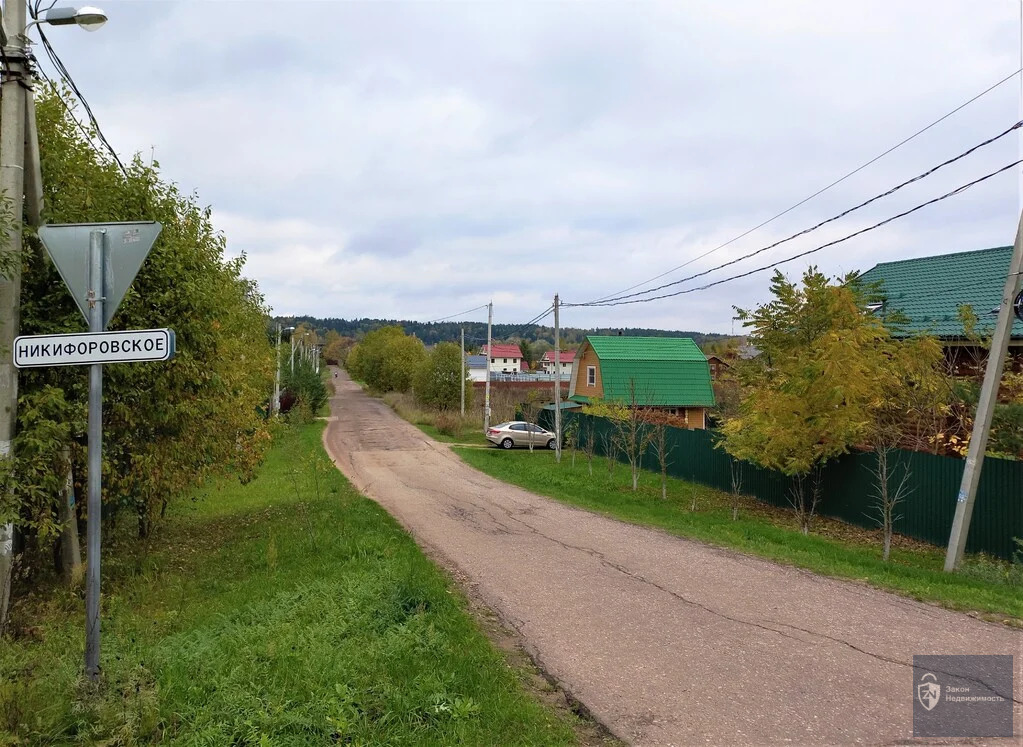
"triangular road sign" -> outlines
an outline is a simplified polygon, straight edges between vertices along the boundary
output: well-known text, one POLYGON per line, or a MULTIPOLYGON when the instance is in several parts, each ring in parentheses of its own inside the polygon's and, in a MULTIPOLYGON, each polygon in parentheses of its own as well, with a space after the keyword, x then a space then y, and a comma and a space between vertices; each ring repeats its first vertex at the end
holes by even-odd
POLYGON ((104 251, 105 255, 104 310, 103 329, 109 323, 162 229, 159 222, 118 222, 114 223, 53 224, 40 227, 39 237, 82 313, 88 322, 89 260, 90 232, 97 230, 105 231, 104 251))

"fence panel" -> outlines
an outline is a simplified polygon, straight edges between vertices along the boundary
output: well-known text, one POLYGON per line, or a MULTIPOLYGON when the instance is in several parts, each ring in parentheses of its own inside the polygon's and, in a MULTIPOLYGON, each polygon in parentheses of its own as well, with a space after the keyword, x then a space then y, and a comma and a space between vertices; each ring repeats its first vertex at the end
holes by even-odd
MULTIPOLYGON (((904 469, 909 469, 909 493, 897 510, 896 532, 940 546, 947 544, 964 464, 963 459, 897 450, 890 457, 890 468, 898 481, 904 469)), ((1006 559, 1023 550, 1013 540, 1023 537, 1023 462, 987 457, 985 461, 967 544, 967 552, 984 552, 1006 559)), ((819 509, 821 514, 869 528, 878 527, 872 507, 876 493, 874 471, 878 462, 874 453, 856 452, 844 455, 827 463, 822 473, 822 499, 819 509)), ((725 491, 731 489, 731 460, 723 450, 714 447, 714 431, 671 428, 667 430, 671 450, 668 473, 675 477, 700 483, 725 491)), ((743 493, 775 506, 788 507, 791 478, 777 472, 743 462, 743 493)), ((613 430, 607 420, 573 411, 564 413, 565 424, 577 423, 580 447, 591 437, 595 439, 595 454, 606 455, 604 445, 613 430)), ((651 449, 643 459, 643 468, 658 471, 659 465, 651 449)))

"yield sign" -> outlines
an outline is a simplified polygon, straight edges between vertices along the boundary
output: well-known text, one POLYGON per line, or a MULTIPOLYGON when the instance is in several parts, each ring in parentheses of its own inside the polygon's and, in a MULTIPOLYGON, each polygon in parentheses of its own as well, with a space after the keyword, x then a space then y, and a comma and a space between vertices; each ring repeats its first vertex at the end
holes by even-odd
POLYGON ((105 330, 162 229, 159 222, 118 222, 113 223, 51 224, 40 227, 39 237, 86 320, 88 321, 89 261, 90 234, 94 231, 105 232, 104 251, 104 313, 103 326, 105 330))

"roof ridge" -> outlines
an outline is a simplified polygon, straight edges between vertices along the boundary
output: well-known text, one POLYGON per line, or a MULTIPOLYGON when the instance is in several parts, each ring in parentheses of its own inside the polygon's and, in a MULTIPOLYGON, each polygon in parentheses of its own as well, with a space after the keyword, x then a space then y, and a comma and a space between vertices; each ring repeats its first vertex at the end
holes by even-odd
POLYGON ((1009 246, 987 247, 989 248, 952 252, 947 252, 943 254, 930 255, 918 257, 876 263, 872 269, 883 266, 889 266, 912 262, 917 262, 925 260, 933 260, 942 259, 955 256, 955 257, 997 251, 1013 250, 1010 244, 1009 246))

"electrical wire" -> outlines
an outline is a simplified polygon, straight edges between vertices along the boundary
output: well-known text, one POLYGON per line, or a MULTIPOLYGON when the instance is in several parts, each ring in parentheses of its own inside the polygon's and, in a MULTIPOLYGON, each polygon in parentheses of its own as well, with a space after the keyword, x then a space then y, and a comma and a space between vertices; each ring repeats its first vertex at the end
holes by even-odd
POLYGON ((516 336, 521 338, 523 331, 530 327, 535 327, 548 316, 553 313, 554 307, 552 303, 548 308, 529 321, 523 324, 510 334, 505 337, 507 338, 516 337, 516 336))
MULTIPOLYGON (((601 297, 595 301, 611 300, 681 269, 724 248, 771 223, 798 208, 870 166, 934 127, 1013 78, 1023 72, 1023 66, 1006 76, 945 114, 859 166, 810 195, 764 221, 699 255, 679 265, 636 284, 601 297)), ((1023 76, 1021 76, 1021 85, 1023 85, 1023 76)), ((647 290, 652 293, 655 288, 647 290)))
POLYGON ((861 209, 933 174, 943 168, 967 157, 980 149, 1008 135, 1023 126, 1023 119, 1002 132, 935 166, 883 192, 816 224, 770 244, 716 266, 674 281, 634 293, 604 298, 600 303, 615 301, 641 296, 681 284, 743 261, 817 230, 822 227, 861 209))
POLYGON ((425 322, 423 324, 433 324, 467 314, 480 309, 487 308, 488 304, 484 304, 458 313, 425 322))
POLYGON ((764 271, 809 255, 841 243, 881 227, 889 223, 956 195, 1023 163, 1023 159, 1019 159, 997 170, 963 185, 953 190, 865 228, 858 230, 843 237, 797 254, 757 268, 708 283, 697 287, 684 289, 657 296, 613 301, 578 303, 563 303, 562 306, 614 306, 649 302, 703 290, 764 271))
MULTIPOLYGON (((46 54, 58 74, 80 101, 87 115, 95 134, 95 138, 99 140, 124 175, 128 176, 127 170, 114 149, 104 134, 92 109, 84 95, 78 87, 70 73, 53 48, 40 25, 37 28, 46 54)), ((65 109, 71 110, 65 103, 65 109)), ((93 138, 89 138, 91 143, 93 138)))

